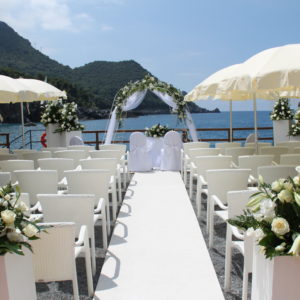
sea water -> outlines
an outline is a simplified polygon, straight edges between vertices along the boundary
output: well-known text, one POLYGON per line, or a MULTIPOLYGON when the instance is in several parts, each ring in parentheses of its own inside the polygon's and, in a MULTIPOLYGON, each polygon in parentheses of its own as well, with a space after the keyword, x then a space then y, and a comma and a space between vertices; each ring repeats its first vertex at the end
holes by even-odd
MULTIPOLYGON (((162 114, 158 115, 149 115, 131 118, 124 118, 121 130, 122 129, 144 129, 158 123, 165 125, 171 128, 185 128, 186 126, 182 123, 178 121, 176 115, 172 114, 162 114)), ((229 112, 222 112, 220 113, 204 113, 192 114, 192 115, 196 128, 229 128, 229 112)), ((250 111, 235 111, 233 114, 233 128, 241 128, 254 127, 254 114, 250 111)), ((37 143, 33 143, 33 148, 39 149, 41 148, 40 137, 44 128, 43 124, 37 123, 36 126, 25 127, 25 132, 26 144, 28 144, 30 139, 30 133, 32 138, 37 143)), ((21 135, 22 132, 20 124, 12 124, 2 123, 0 126, 0 133, 9 133, 11 142, 16 138, 21 135)), ((81 121, 85 126, 85 130, 106 130, 108 122, 107 118, 97 120, 81 121)), ((272 123, 269 111, 259 111, 257 114, 258 127, 271 127, 272 123)), ((211 138, 227 138, 227 132, 219 131, 211 131, 207 132, 198 132, 198 139, 211 138)), ((235 138, 245 138, 254 131, 237 131, 233 133, 235 138)), ((123 140, 128 140, 130 133, 117 133, 114 139, 123 140)), ((272 130, 263 130, 258 133, 260 137, 272 137, 272 130)), ((12 149, 19 148, 23 142, 20 137, 19 139, 11 144, 12 149)), ((84 134, 83 139, 87 141, 95 140, 95 134, 84 134)), ((100 140, 104 140, 104 135, 100 135, 100 140)), ((4 138, 0 137, 1 143, 4 142, 4 138)))

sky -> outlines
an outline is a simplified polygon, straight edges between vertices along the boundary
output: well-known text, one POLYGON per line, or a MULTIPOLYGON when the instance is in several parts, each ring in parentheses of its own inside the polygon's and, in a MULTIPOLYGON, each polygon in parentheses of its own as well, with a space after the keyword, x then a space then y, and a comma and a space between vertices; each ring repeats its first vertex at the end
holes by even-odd
MULTIPOLYGON (((187 92, 211 74, 227 66, 242 62, 251 56, 267 48, 300 42, 300 21, 299 16, 300 0, 149 0, 0 0, 0 20, 5 22, 23 37, 29 39, 33 47, 61 63, 73 67, 78 67, 96 60, 109 61, 135 60, 159 79, 172 84, 178 88, 187 92)), ((230 104, 219 101, 202 101, 201 106, 208 108, 218 107, 222 110, 228 110, 230 104)), ((252 110, 251 100, 243 102, 234 102, 233 110, 252 110)), ((259 101, 258 110, 272 110, 273 101, 259 101)), ((297 101, 293 100, 291 105, 296 107, 297 101)))

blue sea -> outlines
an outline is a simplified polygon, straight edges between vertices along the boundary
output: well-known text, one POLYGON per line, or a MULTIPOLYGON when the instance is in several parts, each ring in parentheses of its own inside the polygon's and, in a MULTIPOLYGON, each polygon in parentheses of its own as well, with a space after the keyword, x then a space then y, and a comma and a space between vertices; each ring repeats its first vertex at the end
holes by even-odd
MULTIPOLYGON (((150 115, 124 119, 122 129, 143 129, 158 123, 165 125, 171 128, 185 128, 185 125, 177 121, 176 115, 170 114, 162 114, 160 115, 150 115)), ((193 119, 197 128, 229 128, 229 112, 222 112, 220 113, 212 113, 192 114, 193 119)), ((254 118, 253 112, 249 111, 235 111, 233 114, 233 128, 240 128, 253 127, 254 125, 253 116, 254 118)), ((2 123, 0 126, 0 133, 10 133, 10 141, 21 135, 21 128, 20 124, 12 124, 2 123)), ((106 130, 108 121, 107 119, 101 119, 99 120, 81 121, 85 126, 85 130, 106 130)), ((38 123, 36 126, 25 127, 26 137, 26 143, 28 143, 30 139, 30 131, 31 129, 32 139, 38 142, 44 128, 42 124, 38 123)), ((257 113, 258 127, 268 127, 272 126, 272 122, 270 119, 270 111, 260 111, 257 113)), ((227 138, 227 132, 214 132, 198 132, 198 139, 209 138, 227 138)), ((252 131, 239 131, 234 133, 235 138, 247 137, 252 131)), ((258 133, 260 137, 272 137, 272 130, 265 130, 258 133)), ((128 140, 129 133, 118 133, 115 138, 119 140, 128 140)), ((21 147, 21 138, 11 144, 11 148, 14 149, 21 147)), ((85 134, 83 137, 86 141, 95 139, 95 135, 91 134, 85 134)), ((40 143, 34 143, 32 147, 38 149, 41 147, 40 143)), ((101 135, 99 139, 103 140, 105 136, 101 135)), ((0 137, 1 144, 5 138, 0 137)))

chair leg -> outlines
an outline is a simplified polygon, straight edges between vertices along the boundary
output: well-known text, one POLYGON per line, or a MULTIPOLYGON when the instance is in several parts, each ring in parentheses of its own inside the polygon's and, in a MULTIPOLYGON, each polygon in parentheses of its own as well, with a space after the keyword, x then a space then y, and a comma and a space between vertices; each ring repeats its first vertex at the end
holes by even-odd
POLYGON ((88 237, 87 239, 84 246, 85 246, 85 258, 86 272, 87 280, 88 290, 88 294, 89 296, 93 296, 94 291, 93 286, 92 272, 91 265, 91 261, 90 250, 88 242, 88 237), (87 241, 87 245, 86 243, 87 241))
MULTIPOLYGON (((248 273, 249 273, 245 263, 244 262, 243 278, 242 296, 242 300, 247 300, 248 296, 248 273)), ((244 259, 245 261, 245 256, 244 259)))
POLYGON ((79 300, 79 292, 78 288, 77 275, 76 266, 75 257, 74 260, 74 266, 72 283, 73 291, 74 300, 79 300))
POLYGON ((211 204, 210 202, 209 217, 209 248, 212 248, 213 246, 214 227, 214 205, 213 200, 211 204))
POLYGON ((192 197, 193 183, 193 181, 194 173, 192 169, 191 168, 190 174, 189 189, 189 195, 191 199, 192 197))
POLYGON ((118 192, 119 199, 118 200, 118 204, 121 205, 122 201, 122 192, 121 181, 120 174, 117 175, 118 192))
POLYGON ((206 220, 207 224, 206 225, 206 233, 209 233, 210 217, 210 198, 208 195, 207 200, 207 205, 206 220))
POLYGON ((103 244, 103 248, 106 252, 106 250, 108 246, 108 241, 107 230, 106 217, 106 213, 104 208, 104 212, 103 210, 101 215, 102 229, 102 234, 103 244))
POLYGON ((197 184, 196 197, 196 205, 197 213, 197 217, 200 218, 201 214, 201 201, 202 203, 201 194, 202 189, 201 187, 200 180, 197 180, 197 184))
POLYGON ((114 223, 117 217, 117 194, 116 190, 117 186, 116 181, 115 181, 112 188, 112 202, 113 218, 114 223))
POLYGON ((231 283, 231 276, 232 258, 232 249, 231 245, 232 241, 232 234, 229 226, 227 224, 226 235, 226 240, 225 259, 225 272, 224 285, 224 289, 227 293, 230 289, 231 283))
POLYGON ((106 217, 107 233, 109 236, 110 232, 110 212, 109 199, 106 199, 105 202, 105 207, 106 217))

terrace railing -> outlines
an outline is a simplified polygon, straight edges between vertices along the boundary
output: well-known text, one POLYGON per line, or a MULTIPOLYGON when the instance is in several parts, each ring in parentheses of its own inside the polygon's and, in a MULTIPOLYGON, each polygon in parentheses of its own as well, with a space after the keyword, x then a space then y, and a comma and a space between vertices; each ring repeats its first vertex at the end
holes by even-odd
MULTIPOLYGON (((196 132, 200 132, 201 141, 214 142, 226 142, 230 141, 230 128, 198 128, 196 132)), ((96 149, 99 149, 99 145, 103 144, 105 134, 106 130, 88 130, 83 132, 84 143, 90 145, 94 145, 96 149)), ((45 130, 39 129, 30 129, 25 132, 26 147, 33 149, 35 144, 40 144, 40 137, 45 130)), ((121 135, 121 136, 113 141, 113 143, 129 143, 129 135, 133 132, 144 132, 144 129, 134 129, 130 130, 116 130, 116 136, 121 135)), ((233 128, 233 141, 245 141, 248 134, 254 131, 254 128, 249 127, 247 128, 233 128), (245 137, 241 137, 241 132, 244 132, 245 137)), ((1 146, 16 148, 21 148, 21 142, 22 138, 20 135, 10 142, 9 141, 9 133, 2 133, 1 135, 6 137, 6 142, 0 145, 1 146)), ((259 135, 259 140, 266 140, 273 141, 272 135, 268 135, 268 131, 272 131, 273 127, 258 127, 259 135)), ((183 129, 177 128, 176 131, 182 133, 183 141, 186 142, 191 141, 188 137, 188 129, 184 128, 183 129)))

